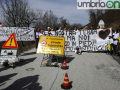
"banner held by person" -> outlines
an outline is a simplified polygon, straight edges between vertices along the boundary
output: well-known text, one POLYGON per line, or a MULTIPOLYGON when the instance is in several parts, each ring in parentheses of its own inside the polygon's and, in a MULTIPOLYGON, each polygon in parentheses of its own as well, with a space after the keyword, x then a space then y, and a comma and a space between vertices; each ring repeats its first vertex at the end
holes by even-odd
MULTIPOLYGON (((75 51, 77 46, 78 47, 80 47, 78 48, 82 51, 106 51, 107 49, 107 43, 109 39, 110 38, 108 36, 113 33, 112 32, 111 28, 107 28, 109 29, 105 29, 89 30, 85 30, 85 29, 78 31, 71 31, 73 30, 69 31, 63 31, 63 30, 55 32, 56 31, 52 31, 50 32, 52 37, 53 36, 65 37, 65 45, 67 45, 65 48, 66 51, 75 51)), ((47 31, 45 31, 44 34, 47 35, 47 31)))

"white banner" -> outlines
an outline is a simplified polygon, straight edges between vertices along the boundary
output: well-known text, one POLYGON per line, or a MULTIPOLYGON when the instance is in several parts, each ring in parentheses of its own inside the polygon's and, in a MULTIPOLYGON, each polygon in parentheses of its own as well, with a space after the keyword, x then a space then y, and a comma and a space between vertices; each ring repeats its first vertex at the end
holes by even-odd
POLYGON ((0 27, 0 41, 6 41, 14 31, 16 38, 17 41, 35 41, 34 30, 34 28, 20 27, 0 27))
POLYGON ((50 31, 52 32, 45 31, 44 33, 46 36, 49 32, 51 36, 61 36, 65 37, 66 41, 65 42, 65 46, 66 44, 65 49, 67 51, 75 51, 75 50, 77 46, 79 47, 81 51, 106 51, 107 49, 107 45, 109 38, 109 37, 107 36, 112 35, 112 31, 110 27, 109 29, 103 29, 93 30, 89 30, 73 31, 66 31, 60 30, 62 31, 58 31, 54 32, 56 31, 50 31))

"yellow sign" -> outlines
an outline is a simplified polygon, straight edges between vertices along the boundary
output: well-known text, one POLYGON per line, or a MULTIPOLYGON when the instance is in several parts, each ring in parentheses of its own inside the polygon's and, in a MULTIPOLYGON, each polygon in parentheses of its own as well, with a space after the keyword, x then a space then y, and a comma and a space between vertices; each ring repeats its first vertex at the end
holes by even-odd
POLYGON ((65 37, 60 37, 46 36, 41 36, 39 42, 38 46, 37 53, 50 54, 60 55, 64 55, 64 51, 65 41, 65 37))

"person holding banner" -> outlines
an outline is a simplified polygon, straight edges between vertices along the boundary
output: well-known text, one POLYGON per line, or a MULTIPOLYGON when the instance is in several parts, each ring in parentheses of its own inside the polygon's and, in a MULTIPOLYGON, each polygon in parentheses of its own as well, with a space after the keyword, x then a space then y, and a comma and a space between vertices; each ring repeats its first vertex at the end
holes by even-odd
POLYGON ((43 30, 41 30, 40 36, 41 36, 45 35, 43 34, 43 30))
POLYGON ((64 31, 67 31, 67 28, 65 26, 64 31))
POLYGON ((74 29, 74 31, 79 31, 76 26, 74 29))
POLYGON ((110 34, 107 46, 107 50, 108 48, 107 54, 112 54, 112 50, 113 42, 112 36, 110 34))
POLYGON ((54 30, 57 31, 59 29, 57 28, 54 30))
POLYGON ((47 27, 48 33, 49 37, 51 33, 50 27, 47 27))
MULTIPOLYGON (((49 60, 47 61, 47 65, 50 66, 51 65, 51 61, 52 55, 49 54, 49 60)), ((48 36, 50 36, 50 27, 47 28, 48 32, 48 36)))
POLYGON ((36 48, 37 50, 39 40, 40 34, 40 28, 38 28, 38 30, 36 32, 36 48))
POLYGON ((88 29, 88 26, 85 26, 84 29, 88 29))
POLYGON ((118 42, 118 54, 120 51, 120 36, 117 38, 118 42))
POLYGON ((57 29, 58 33, 60 31, 62 31, 61 28, 61 26, 58 31, 57 29))
POLYGON ((117 28, 116 33, 114 33, 113 40, 114 47, 115 55, 119 54, 118 53, 117 46, 118 48, 118 42, 117 38, 119 37, 119 28, 118 30, 117 28))
POLYGON ((97 26, 97 29, 100 29, 100 26, 97 26))

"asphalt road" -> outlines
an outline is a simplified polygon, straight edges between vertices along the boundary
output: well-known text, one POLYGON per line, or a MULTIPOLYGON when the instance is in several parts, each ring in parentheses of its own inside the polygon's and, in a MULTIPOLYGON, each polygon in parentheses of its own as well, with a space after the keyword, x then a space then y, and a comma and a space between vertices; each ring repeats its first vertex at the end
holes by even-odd
MULTIPOLYGON (((31 49, 31 50, 21 54, 20 59, 25 59, 21 62, 18 62, 16 58, 16 68, 6 68, 0 67, 0 90, 65 90, 61 88, 61 84, 63 83, 64 79, 65 73, 68 73, 68 76, 70 84, 72 84, 72 86, 71 90, 120 90, 120 67, 119 63, 115 60, 114 61, 113 57, 104 53, 89 53, 85 52, 81 55, 77 55, 73 52, 69 52, 68 54, 69 58, 67 58, 70 62, 66 64, 70 67, 69 68, 68 70, 63 70, 59 67, 40 67, 41 61, 42 63, 43 54, 37 54, 35 53, 35 49, 31 49)), ((59 64, 60 66, 63 61, 63 58, 59 56, 59 64)))

